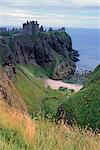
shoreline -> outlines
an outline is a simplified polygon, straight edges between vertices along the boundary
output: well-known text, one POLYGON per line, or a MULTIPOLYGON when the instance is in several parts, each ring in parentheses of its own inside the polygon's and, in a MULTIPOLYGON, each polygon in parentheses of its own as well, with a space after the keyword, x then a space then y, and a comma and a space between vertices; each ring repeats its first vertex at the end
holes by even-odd
POLYGON ((83 88, 83 85, 75 84, 66 83, 62 81, 60 81, 49 79, 44 79, 44 85, 46 89, 49 85, 52 89, 57 90, 61 87, 71 89, 73 89, 75 93, 79 91, 81 91, 79 90, 83 88))

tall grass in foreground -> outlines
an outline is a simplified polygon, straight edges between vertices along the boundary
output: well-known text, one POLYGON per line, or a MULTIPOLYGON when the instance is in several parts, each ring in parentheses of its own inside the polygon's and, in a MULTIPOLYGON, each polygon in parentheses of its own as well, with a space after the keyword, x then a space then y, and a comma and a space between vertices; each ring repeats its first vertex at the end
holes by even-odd
POLYGON ((76 127, 73 129, 69 127, 63 126, 65 125, 60 126, 55 124, 56 123, 48 122, 44 122, 46 121, 41 122, 38 122, 38 131, 36 143, 35 148, 37 150, 100 150, 100 135, 95 136, 92 132, 83 130, 81 131, 76 127))
MULTIPOLYGON (((31 147, 33 145, 34 141, 34 135, 36 130, 36 126, 34 122, 32 121, 28 115, 24 115, 19 111, 17 111, 17 110, 13 108, 8 108, 1 100, 0 103, 0 145, 4 145, 5 147, 5 143, 8 143, 9 146, 9 143, 12 148, 14 145, 14 144, 18 147, 16 148, 20 148, 25 147, 23 148, 31 147)), ((10 150, 10 148, 8 149, 10 150)), ((4 150, 6 150, 5 148, 4 150)))
POLYGON ((13 108, 11 109, 4 105, 4 103, 0 102, 0 150, 99 150, 100 148, 100 135, 95 136, 95 135, 92 134, 92 132, 81 130, 81 131, 76 127, 73 129, 69 127, 67 127, 63 125, 56 125, 55 123, 43 120, 33 122, 28 115, 24 115, 20 112, 16 110, 13 108))

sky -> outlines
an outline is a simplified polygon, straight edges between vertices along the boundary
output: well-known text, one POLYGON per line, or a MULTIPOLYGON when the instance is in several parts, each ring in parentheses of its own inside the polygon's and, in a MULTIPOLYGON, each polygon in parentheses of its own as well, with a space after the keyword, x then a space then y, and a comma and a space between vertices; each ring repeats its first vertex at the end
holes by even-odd
POLYGON ((46 27, 58 27, 63 26, 68 27, 72 27, 79 28, 77 27, 84 28, 100 28, 100 1, 98 0, 0 0, 0 26, 19 26, 21 27, 23 23, 27 21, 38 20, 39 24, 43 25, 46 27))

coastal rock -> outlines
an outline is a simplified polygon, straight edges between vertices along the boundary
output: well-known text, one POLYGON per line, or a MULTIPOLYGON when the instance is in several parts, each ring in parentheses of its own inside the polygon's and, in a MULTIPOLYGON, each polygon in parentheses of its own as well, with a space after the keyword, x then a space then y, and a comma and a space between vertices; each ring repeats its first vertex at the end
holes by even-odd
POLYGON ((13 54, 10 48, 9 47, 9 46, 6 39, 2 38, 1 40, 0 38, 0 60, 2 64, 6 63, 4 64, 13 63, 14 63, 14 59, 13 54))
POLYGON ((36 63, 42 67, 48 72, 48 76, 55 79, 60 79, 65 78, 71 74, 73 74, 75 71, 76 66, 75 63, 78 59, 79 56, 78 51, 74 50, 73 51, 71 38, 67 33, 63 32, 59 33, 60 32, 41 32, 37 35, 33 36, 26 35, 22 35, 14 36, 10 42, 6 43, 4 39, 0 40, 0 50, 2 54, 1 57, 4 63, 13 63, 28 64, 32 64, 36 63))
POLYGON ((0 68, 0 101, 4 101, 9 107, 12 107, 17 109, 21 111, 26 113, 27 112, 27 108, 25 103, 23 99, 20 94, 19 94, 12 81, 10 80, 9 79, 6 73, 5 72, 5 68, 0 68))

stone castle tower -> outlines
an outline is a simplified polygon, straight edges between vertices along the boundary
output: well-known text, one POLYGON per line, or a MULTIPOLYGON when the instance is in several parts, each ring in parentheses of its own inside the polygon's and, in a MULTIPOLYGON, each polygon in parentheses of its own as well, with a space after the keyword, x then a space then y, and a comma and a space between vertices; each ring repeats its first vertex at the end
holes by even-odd
POLYGON ((25 22, 23 25, 23 34, 29 35, 38 34, 39 32, 39 25, 37 21, 32 21, 28 22, 28 20, 26 24, 25 22))

